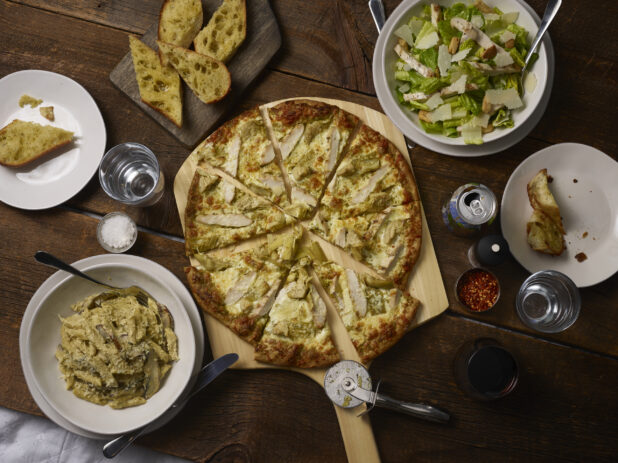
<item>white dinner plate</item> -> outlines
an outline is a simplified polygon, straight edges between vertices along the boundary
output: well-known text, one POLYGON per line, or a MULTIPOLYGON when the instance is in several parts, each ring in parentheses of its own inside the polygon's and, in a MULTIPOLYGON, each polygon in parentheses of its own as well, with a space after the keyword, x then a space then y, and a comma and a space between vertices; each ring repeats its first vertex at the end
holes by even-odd
POLYGON ((17 208, 33 210, 46 209, 62 203, 77 194, 89 181, 97 170, 105 150, 106 140, 106 131, 102 116, 94 100, 82 86, 68 77, 56 73, 39 70, 24 70, 5 76, 0 81, 0 128, 17 119, 58 127, 75 132, 75 140, 66 147, 56 150, 51 154, 23 167, 13 168, 0 165, 0 201, 17 208), (18 102, 20 97, 25 94, 44 101, 37 109, 27 106, 20 108, 18 102), (40 115, 39 107, 54 106, 55 121, 51 122, 40 115))
MULTIPOLYGON (((539 49, 542 59, 535 65, 544 64, 540 72, 546 76, 546 80, 538 82, 535 91, 524 97, 528 107, 516 114, 516 119, 524 121, 516 124, 513 129, 498 130, 484 137, 486 141, 481 145, 464 145, 462 140, 428 134, 416 125, 417 114, 406 114, 393 96, 392 70, 387 69, 389 60, 383 59, 392 48, 393 36, 392 32, 407 18, 405 11, 411 8, 416 0, 409 0, 401 3, 392 13, 376 43, 373 64, 374 83, 377 95, 386 114, 409 139, 432 151, 458 157, 474 157, 494 154, 505 150, 519 142, 531 132, 543 116, 551 96, 555 71, 555 58, 552 44, 548 34, 546 34, 539 49), (535 106, 533 111, 528 112, 527 108, 535 106)), ((529 4, 519 0, 504 0, 499 6, 505 11, 519 11, 529 31, 536 30, 541 21, 529 4)))
POLYGON ((618 271, 618 162, 593 147, 574 143, 561 143, 538 151, 523 161, 510 176, 504 191, 501 208, 501 222, 502 232, 509 245, 512 254, 520 264, 532 273, 542 270, 557 270, 569 276, 578 287, 587 287, 598 283, 608 278, 618 271), (550 188, 559 206, 565 229, 566 250, 559 256, 546 255, 532 250, 527 243, 526 224, 532 213, 527 193, 527 183, 543 168, 547 168, 548 174, 553 178, 550 188), (582 252, 588 257, 580 263, 574 256, 582 252))
MULTIPOLYGON (((87 270, 96 266, 108 264, 119 264, 130 265, 147 272, 173 290, 181 301, 188 314, 195 337, 196 349, 192 378, 183 392, 184 396, 193 386, 197 372, 201 369, 204 350, 204 333, 199 312, 190 294, 184 285, 170 272, 158 264, 140 257, 129 255, 104 254, 87 258, 72 264, 80 270, 87 270)), ((19 341, 22 367, 28 387, 36 403, 46 416, 58 425, 71 432, 85 437, 97 439, 110 439, 109 435, 88 431, 73 424, 54 409, 45 399, 37 387, 35 382, 31 364, 24 361, 24 352, 28 342, 27 333, 37 306, 47 292, 68 276, 65 272, 56 272, 41 285, 30 301, 22 319, 19 341)), ((182 407, 166 413, 150 424, 147 430, 149 432, 163 426, 177 415, 182 407)))

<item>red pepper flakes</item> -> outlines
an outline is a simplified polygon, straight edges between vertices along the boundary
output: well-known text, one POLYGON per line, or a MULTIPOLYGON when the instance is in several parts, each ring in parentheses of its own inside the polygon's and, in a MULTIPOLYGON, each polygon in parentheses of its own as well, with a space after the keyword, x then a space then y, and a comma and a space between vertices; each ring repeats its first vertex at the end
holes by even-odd
POLYGON ((493 275, 486 271, 479 269, 474 269, 464 273, 458 283, 457 288, 457 292, 459 299, 469 310, 477 312, 482 312, 491 308, 495 303, 498 297, 499 291, 498 281, 493 275))

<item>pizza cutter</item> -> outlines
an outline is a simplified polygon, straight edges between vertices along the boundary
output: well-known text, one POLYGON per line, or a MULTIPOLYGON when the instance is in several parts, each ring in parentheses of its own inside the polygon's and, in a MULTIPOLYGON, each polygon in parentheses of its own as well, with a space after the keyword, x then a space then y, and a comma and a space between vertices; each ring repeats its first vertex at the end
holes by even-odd
POLYGON ((366 402, 367 410, 360 415, 367 413, 375 406, 405 413, 423 419, 436 422, 445 423, 449 421, 450 415, 443 411, 429 405, 403 402, 378 393, 379 383, 373 392, 371 379, 367 370, 363 365, 355 361, 342 360, 327 370, 324 381, 324 387, 327 395, 333 403, 343 408, 353 408, 366 402))

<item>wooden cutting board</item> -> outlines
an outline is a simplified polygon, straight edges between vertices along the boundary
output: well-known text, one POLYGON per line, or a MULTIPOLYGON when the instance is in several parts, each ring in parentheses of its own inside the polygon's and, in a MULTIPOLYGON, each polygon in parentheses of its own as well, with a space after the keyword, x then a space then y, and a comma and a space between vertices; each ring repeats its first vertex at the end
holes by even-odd
MULTIPOLYGON (((225 112, 232 107, 247 87, 267 65, 270 60, 281 46, 281 36, 277 22, 268 0, 247 0, 247 35, 245 41, 227 64, 232 80, 231 92, 220 102, 212 104, 202 103, 183 81, 183 127, 179 128, 164 116, 141 101, 130 52, 128 52, 110 74, 110 79, 114 85, 157 122, 175 136, 180 142, 189 147, 193 147, 209 133, 225 112)), ((156 41, 158 32, 158 22, 152 25, 140 40, 157 51, 156 41)), ((203 0, 204 26, 221 3, 221 0, 203 0)), ((127 51, 130 44, 127 39, 127 51)))
MULTIPOLYGON (((419 258, 414 268, 409 284, 409 292, 421 301, 414 324, 415 327, 442 313, 448 306, 447 298, 424 212, 423 213, 422 245, 419 258)), ((367 463, 380 461, 378 452, 368 415, 357 417, 363 408, 345 409, 335 406, 349 463, 367 463)), ((238 352, 239 360, 232 368, 246 369, 269 368, 281 368, 276 366, 255 361, 253 347, 243 341, 213 317, 207 314, 204 318, 214 358, 230 352, 238 352)), ((321 98, 302 98, 321 101, 337 106, 357 116, 368 125, 382 134, 392 141, 410 163, 408 152, 403 135, 385 115, 372 109, 356 104, 344 101, 321 98)), ((186 160, 175 177, 174 192, 183 228, 187 194, 197 165, 196 159, 192 153, 186 160)), ((342 359, 360 360, 335 309, 327 299, 328 312, 327 317, 334 339, 342 359)), ((357 264, 336 246, 324 246, 325 254, 331 259, 337 261, 353 269, 357 264)), ((322 386, 326 369, 306 369, 286 368, 307 376, 322 386)), ((264 106, 269 107, 282 102, 277 100, 264 106)), ((241 246, 232 249, 236 251, 248 246, 241 246)), ((413 332, 406 336, 414 336, 413 332)))

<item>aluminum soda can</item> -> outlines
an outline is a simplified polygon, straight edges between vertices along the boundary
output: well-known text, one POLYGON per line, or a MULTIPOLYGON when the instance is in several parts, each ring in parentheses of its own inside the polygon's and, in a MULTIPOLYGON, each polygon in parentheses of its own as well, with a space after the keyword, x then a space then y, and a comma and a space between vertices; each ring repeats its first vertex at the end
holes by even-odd
POLYGON ((494 221, 498 213, 498 205, 496 197, 492 191, 485 185, 478 183, 468 183, 457 188, 450 198, 445 203, 442 208, 442 216, 445 223, 449 230, 458 235, 463 236, 472 236, 482 231, 494 221))

